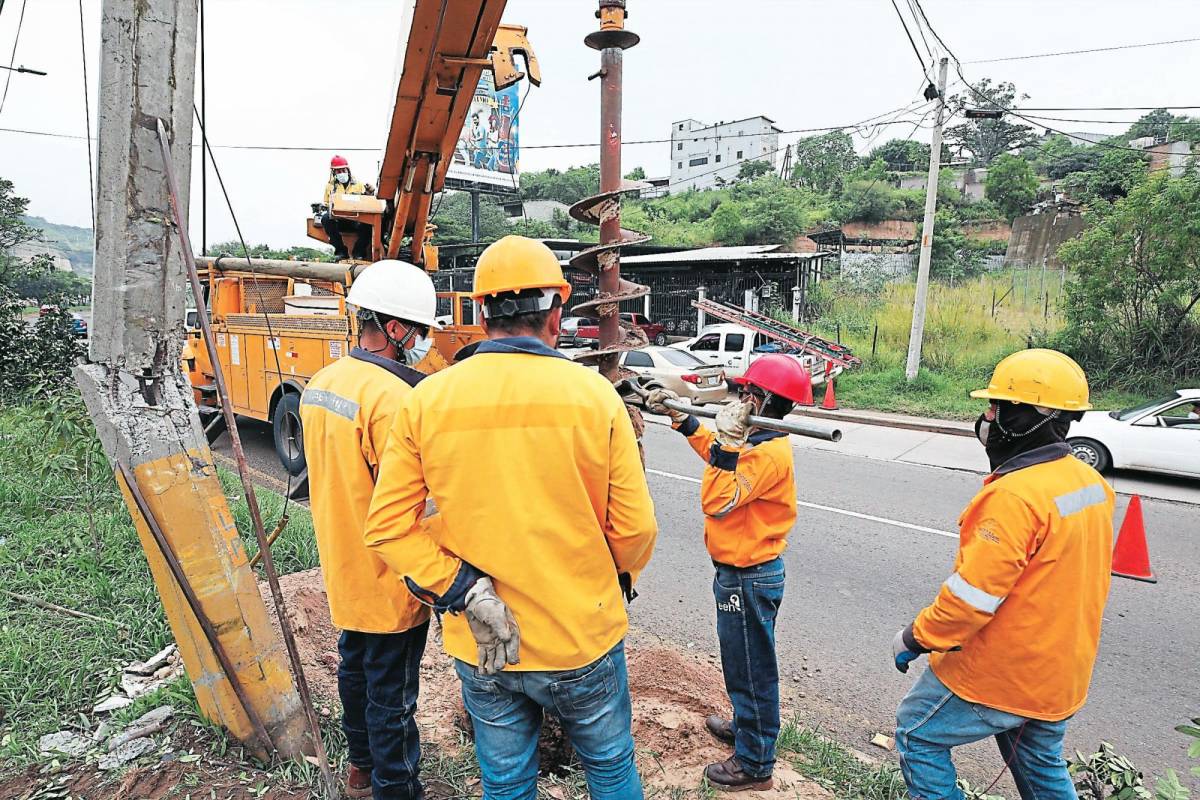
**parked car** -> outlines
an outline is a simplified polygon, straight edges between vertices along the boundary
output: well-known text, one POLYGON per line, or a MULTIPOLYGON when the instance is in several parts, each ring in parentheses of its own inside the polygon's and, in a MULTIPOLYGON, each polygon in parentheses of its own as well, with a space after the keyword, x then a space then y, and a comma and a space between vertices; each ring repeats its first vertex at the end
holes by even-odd
POLYGON ((71 318, 72 334, 77 338, 87 338, 88 334, 88 326, 87 322, 81 315, 72 313, 71 318))
MULTIPOLYGON (((671 346, 690 353, 705 363, 722 367, 729 378, 740 377, 754 360, 769 353, 782 353, 796 357, 810 374, 814 386, 825 382, 825 359, 807 353, 796 353, 788 346, 743 326, 730 323, 722 323, 705 326, 697 337, 671 346)), ((841 373, 842 367, 835 365, 830 372, 835 376, 841 373)))
POLYGON ((1142 470, 1180 476, 1200 478, 1200 389, 1179 389, 1172 396, 1120 411, 1087 411, 1081 420, 1071 425, 1067 441, 1076 457, 1102 472, 1109 468, 1142 470))
POLYGON ((682 398, 696 404, 724 402, 729 392, 725 374, 721 368, 709 366, 689 353, 666 347, 650 346, 639 350, 628 351, 621 354, 621 365, 638 374, 638 382, 644 389, 664 388, 675 392, 682 398))
POLYGON ((57 305, 47 304, 42 304, 39 309, 39 317, 43 317, 52 312, 56 312, 60 309, 57 305))
MULTIPOLYGON (((668 340, 665 327, 661 324, 652 322, 643 314, 621 312, 619 316, 622 322, 641 329, 646 336, 648 341, 658 346, 665 346, 668 340)), ((599 338, 599 331, 598 322, 592 322, 590 325, 578 325, 575 336, 575 341, 578 345, 597 346, 599 338)))
POLYGON ((594 326, 598 325, 598 321, 592 318, 577 316, 570 316, 562 318, 561 329, 559 340, 559 345, 567 347, 577 346, 577 334, 579 326, 594 326))

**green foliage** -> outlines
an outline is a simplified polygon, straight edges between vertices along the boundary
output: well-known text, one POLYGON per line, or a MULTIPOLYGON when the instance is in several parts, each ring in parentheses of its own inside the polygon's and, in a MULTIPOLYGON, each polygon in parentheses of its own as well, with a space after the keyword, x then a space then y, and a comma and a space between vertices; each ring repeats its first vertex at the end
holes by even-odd
POLYGON ((1153 794, 1145 787, 1143 776, 1127 758, 1116 753, 1112 745, 1103 741, 1098 752, 1087 756, 1077 752, 1075 760, 1069 761, 1068 769, 1080 793, 1098 800, 1111 797, 1115 800, 1152 800, 1153 794))
POLYGON ((71 314, 61 309, 51 310, 30 325, 23 317, 21 304, 9 289, 0 284, 0 401, 11 401, 31 397, 43 397, 70 383, 70 369, 83 354, 83 347, 75 337, 71 328, 71 314))
POLYGON ((1132 189, 1147 180, 1148 155, 1134 151, 1108 148, 1100 155, 1095 167, 1091 171, 1070 173, 1063 180, 1064 186, 1082 201, 1093 207, 1118 200, 1128 195, 1132 189))
POLYGON ((1005 218, 1010 222, 1023 213, 1033 204, 1037 196, 1038 182, 1029 161, 1007 153, 1003 153, 997 157, 988 171, 986 182, 986 197, 999 207, 1005 218))
POLYGON ((854 170, 859 164, 851 136, 841 131, 832 131, 822 135, 803 138, 793 145, 793 168, 791 180, 800 186, 816 192, 832 194, 840 193, 844 176, 854 170))
MULTIPOLYGON (((984 119, 970 120, 946 129, 945 138, 947 142, 972 155, 972 166, 988 166, 1002 154, 1012 152, 1032 143, 1036 139, 1033 130, 1024 124, 1015 124, 1003 117, 999 119, 984 119)), ((1018 99, 1027 99, 1028 95, 1018 93, 1014 84, 1010 82, 992 83, 990 79, 984 78, 974 84, 974 91, 966 91, 949 98, 948 104, 954 114, 960 114, 968 107, 993 108, 997 106, 1011 108, 1018 99)))
POLYGON ((1081 172, 1091 172, 1099 167, 1101 157, 1106 152, 1104 148, 1075 144, 1068 136, 1056 135, 1047 138, 1039 147, 1029 148, 1024 152, 1032 158, 1035 168, 1041 173, 1054 180, 1061 179, 1072 173, 1081 172))
POLYGON ((1096 210, 1084 235, 1063 245, 1058 255, 1077 279, 1067 286, 1066 324, 1060 344, 1095 377, 1136 387, 1148 380, 1190 381, 1200 377, 1200 319, 1196 313, 1200 298, 1200 179, 1193 175, 1175 179, 1159 175, 1135 187, 1129 195, 1112 206, 1096 210))
POLYGON ((756 160, 751 161, 744 161, 740 164, 737 176, 737 180, 741 181, 752 180, 774 171, 770 161, 756 160))
POLYGON ((911 140, 893 139, 873 149, 865 159, 868 164, 877 159, 883 160, 889 170, 897 172, 919 171, 926 169, 929 163, 931 145, 911 140))
POLYGON ((646 173, 643 167, 640 166, 635 168, 624 176, 626 180, 637 181, 644 181, 646 178, 646 173))
POLYGON ((1200 120, 1182 115, 1174 115, 1164 108, 1160 108, 1147 113, 1131 126, 1123 138, 1127 141, 1144 137, 1150 137, 1167 141, 1184 140, 1192 142, 1200 141, 1200 120))
POLYGON ((325 262, 333 262, 332 249, 302 246, 295 246, 282 250, 274 249, 265 244, 251 245, 248 253, 238 240, 231 240, 210 245, 204 255, 211 256, 227 255, 231 256, 283 260, 295 260, 325 262))
POLYGON ((16 282, 50 272, 54 268, 48 256, 36 256, 27 261, 18 258, 11 252, 18 246, 43 241, 42 232, 25 221, 24 214, 28 206, 28 199, 14 194, 14 184, 10 181, 0 178, 0 286, 15 289, 16 282))
POLYGON ((552 199, 570 205, 599 192, 599 163, 578 167, 573 167, 563 171, 552 168, 539 172, 522 173, 520 180, 522 195, 528 199, 552 199))
POLYGON ((731 201, 725 201, 720 204, 712 216, 713 234, 717 242, 727 246, 742 245, 745 241, 745 232, 741 217, 735 204, 731 201))

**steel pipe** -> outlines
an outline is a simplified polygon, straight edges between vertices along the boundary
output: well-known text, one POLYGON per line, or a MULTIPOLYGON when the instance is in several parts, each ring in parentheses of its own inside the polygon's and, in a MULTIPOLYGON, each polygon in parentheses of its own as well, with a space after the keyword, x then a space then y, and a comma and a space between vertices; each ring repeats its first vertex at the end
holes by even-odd
MULTIPOLYGON (((748 422, 754 427, 784 432, 795 435, 835 442, 841 441, 842 431, 837 428, 829 428, 811 423, 789 420, 783 420, 755 415, 751 415, 748 422)), ((674 410, 710 419, 715 418, 718 412, 707 408, 700 408, 678 401, 667 401, 665 405, 674 410)))

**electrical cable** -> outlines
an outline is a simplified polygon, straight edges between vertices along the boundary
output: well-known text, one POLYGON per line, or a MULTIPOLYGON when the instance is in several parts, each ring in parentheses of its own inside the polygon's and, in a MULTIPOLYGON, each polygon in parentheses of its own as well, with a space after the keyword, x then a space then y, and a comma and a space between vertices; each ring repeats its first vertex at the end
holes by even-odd
POLYGON ((917 47, 906 22, 895 0, 890 0, 900 21, 917 59, 926 82, 929 82, 928 72, 923 59, 917 47))
POLYGON ((923 27, 920 23, 915 9, 911 0, 906 0, 909 10, 913 17, 916 23, 916 27, 921 38, 927 54, 932 64, 935 58, 926 38, 923 27))
MULTIPOLYGON (((193 110, 201 135, 202 144, 208 152, 212 167, 223 195, 245 257, 248 270, 251 274, 256 292, 261 302, 263 296, 259 286, 257 270, 253 266, 249 250, 217 163, 208 141, 198 109, 193 102, 193 110)), ((264 309, 262 314, 265 321, 269 339, 268 346, 273 352, 277 370, 277 375, 282 387, 283 375, 279 352, 280 341, 274 336, 270 314, 264 309)), ((293 486, 293 474, 287 469, 288 474, 283 506, 280 516, 281 520, 286 519, 293 486)), ((199 306, 205 306, 204 299, 199 297, 195 299, 199 306)), ((198 309, 200 313, 208 313, 207 307, 198 309)))
POLYGON ((21 10, 20 10, 16 32, 14 38, 4 85, 3 93, 0 97, 0 114, 2 114, 6 101, 13 72, 13 66, 23 24, 25 13, 27 0, 22 0, 21 10))
POLYGON ((91 206, 91 216, 93 229, 96 223, 94 169, 92 153, 90 113, 89 90, 83 0, 79 0, 80 37, 81 47, 83 85, 83 102, 85 113, 85 128, 87 135, 86 147, 87 151, 89 194, 91 206))
POLYGON ((969 64, 985 64, 1018 61, 1093 53, 1106 52, 1189 43, 1200 42, 1200 37, 1192 38, 1152 42, 1076 50, 1024 55, 986 59, 973 60, 962 63, 969 64))

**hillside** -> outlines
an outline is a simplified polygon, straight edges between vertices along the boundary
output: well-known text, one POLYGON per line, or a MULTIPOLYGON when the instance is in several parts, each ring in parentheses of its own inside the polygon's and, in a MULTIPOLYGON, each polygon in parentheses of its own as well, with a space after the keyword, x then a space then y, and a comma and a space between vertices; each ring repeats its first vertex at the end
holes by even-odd
POLYGON ((93 254, 93 231, 88 228, 53 223, 40 217, 27 215, 22 218, 24 222, 42 231, 47 243, 55 245, 70 262, 73 270, 78 273, 88 275, 92 274, 93 254))

